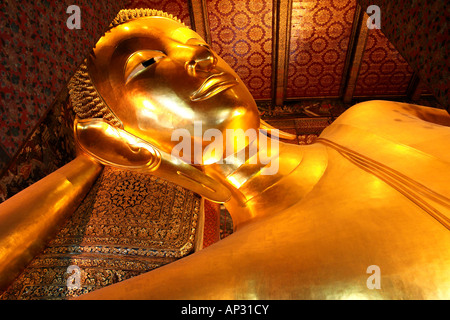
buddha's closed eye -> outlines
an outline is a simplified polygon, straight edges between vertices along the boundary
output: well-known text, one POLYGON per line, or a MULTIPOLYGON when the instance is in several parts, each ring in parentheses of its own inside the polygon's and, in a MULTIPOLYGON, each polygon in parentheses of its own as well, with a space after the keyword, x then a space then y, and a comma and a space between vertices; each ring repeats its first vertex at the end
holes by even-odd
POLYGON ((152 58, 143 62, 142 61, 142 66, 145 68, 151 65, 157 61, 158 60, 154 57, 152 57, 152 58))
POLYGON ((134 53, 128 60, 126 66, 125 70, 125 74, 126 82, 128 82, 142 71, 149 67, 153 65, 158 61, 165 57, 165 54, 159 51, 153 50, 145 50, 147 51, 142 51, 134 53))

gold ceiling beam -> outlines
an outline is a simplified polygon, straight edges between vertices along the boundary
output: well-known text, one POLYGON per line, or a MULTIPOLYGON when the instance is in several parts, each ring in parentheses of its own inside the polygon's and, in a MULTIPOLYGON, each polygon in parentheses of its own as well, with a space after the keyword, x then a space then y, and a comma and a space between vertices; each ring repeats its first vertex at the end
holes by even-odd
POLYGON ((362 10, 360 5, 357 5, 354 18, 347 56, 344 69, 343 78, 341 83, 340 94, 345 103, 350 103, 353 97, 353 93, 355 89, 358 76, 362 60, 366 45, 368 35, 367 20, 370 17, 362 10))
POLYGON ((284 104, 287 81, 289 60, 290 36, 291 28, 292 0, 273 0, 273 39, 272 46, 273 50, 272 61, 272 103, 275 105, 280 106, 284 104))
POLYGON ((208 14, 206 0, 188 0, 189 7, 191 24, 193 30, 197 32, 210 46, 211 44, 211 37, 209 25, 208 14))

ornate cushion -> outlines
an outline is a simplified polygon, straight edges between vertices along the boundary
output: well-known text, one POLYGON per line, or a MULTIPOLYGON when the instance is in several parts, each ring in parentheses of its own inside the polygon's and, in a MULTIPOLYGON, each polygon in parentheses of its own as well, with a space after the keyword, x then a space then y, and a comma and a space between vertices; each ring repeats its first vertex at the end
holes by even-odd
POLYGON ((194 248, 201 203, 201 197, 194 193, 169 182, 155 177, 134 172, 105 167, 93 188, 79 207, 41 254, 34 258, 26 269, 2 295, 0 299, 64 299, 76 296, 138 275, 174 261, 191 253, 194 248), (67 284, 69 266, 76 266, 80 273, 79 282, 81 289, 68 289, 67 284))

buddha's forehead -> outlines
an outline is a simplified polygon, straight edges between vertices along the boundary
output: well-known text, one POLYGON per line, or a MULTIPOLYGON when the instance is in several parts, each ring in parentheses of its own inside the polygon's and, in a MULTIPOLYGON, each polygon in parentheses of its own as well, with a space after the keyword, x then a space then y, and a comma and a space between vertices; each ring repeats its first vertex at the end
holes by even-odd
POLYGON ((170 52, 175 52, 179 46, 184 44, 191 39, 197 39, 204 42, 202 38, 194 31, 190 29, 183 24, 167 17, 155 16, 143 17, 125 22, 109 30, 97 43, 89 57, 87 63, 90 76, 97 89, 101 89, 110 90, 110 88, 103 88, 103 83, 105 86, 111 77, 123 77, 123 72, 128 60, 134 53, 145 50, 157 50, 165 53, 170 52))
POLYGON ((163 49, 164 46, 169 46, 173 43, 185 43, 189 40, 194 38, 199 40, 204 41, 197 33, 184 25, 170 18, 157 16, 153 16, 149 17, 145 17, 128 21, 112 29, 103 36, 98 42, 96 46, 96 49, 102 50, 102 48, 120 45, 125 42, 129 45, 134 41, 146 46, 153 45, 155 49, 163 49))

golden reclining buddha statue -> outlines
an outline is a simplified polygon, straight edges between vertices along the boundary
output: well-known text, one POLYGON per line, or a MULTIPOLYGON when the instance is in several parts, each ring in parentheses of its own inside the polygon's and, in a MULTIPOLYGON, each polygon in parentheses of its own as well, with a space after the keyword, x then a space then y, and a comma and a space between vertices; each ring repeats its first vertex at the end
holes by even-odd
POLYGON ((74 131, 80 154, 75 160, 4 203, 0 207, 0 269, 3 287, 42 248, 57 223, 67 218, 89 189, 103 165, 148 173, 175 183, 213 201, 224 203, 232 218, 236 232, 215 244, 155 270, 83 295, 81 299, 450 299, 450 151, 450 116, 445 110, 387 101, 370 101, 353 106, 326 128, 314 144, 301 146, 277 141, 292 138, 260 120, 254 99, 237 75, 205 42, 199 35, 171 16, 155 10, 122 10, 68 85, 77 118, 74 131), (211 139, 202 139, 208 131, 225 135, 229 129, 259 132, 254 136, 245 137, 239 142, 226 140, 216 143, 216 152, 210 152, 211 139), (173 131, 189 134, 190 139, 177 157, 171 156, 181 141, 173 138, 173 131), (379 273, 379 287, 369 286, 370 271, 375 265, 379 273), (266 171, 274 162, 277 170, 266 171), (30 210, 29 203, 39 203, 30 210), (271 161, 263 161, 262 153, 271 161))

